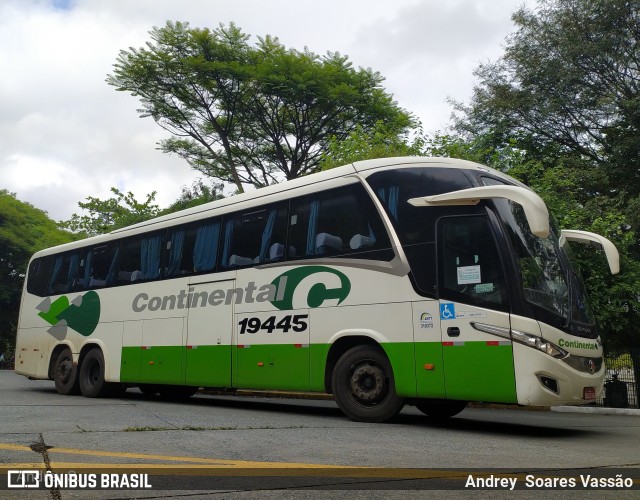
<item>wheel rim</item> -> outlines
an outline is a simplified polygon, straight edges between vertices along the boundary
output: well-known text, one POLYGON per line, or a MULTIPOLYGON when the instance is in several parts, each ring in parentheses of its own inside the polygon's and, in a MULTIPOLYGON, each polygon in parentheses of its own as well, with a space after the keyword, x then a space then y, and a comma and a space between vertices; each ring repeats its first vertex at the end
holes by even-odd
POLYGON ((58 379, 61 383, 66 385, 70 380, 73 369, 73 365, 71 360, 67 358, 60 363, 58 369, 57 375, 58 379))
POLYGON ((363 406, 373 406, 378 404, 384 400, 388 393, 388 382, 384 368, 370 360, 366 360, 353 365, 350 371, 350 376, 348 381, 350 392, 354 401, 363 406))

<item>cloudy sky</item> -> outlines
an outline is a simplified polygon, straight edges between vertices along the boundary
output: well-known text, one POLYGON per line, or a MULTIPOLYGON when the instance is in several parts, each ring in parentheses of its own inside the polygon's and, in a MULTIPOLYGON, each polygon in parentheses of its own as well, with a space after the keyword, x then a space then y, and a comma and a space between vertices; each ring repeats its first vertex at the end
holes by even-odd
POLYGON ((166 135, 150 118, 140 119, 136 112, 138 101, 129 94, 118 92, 105 83, 120 50, 144 45, 153 26, 163 26, 167 20, 187 21, 194 27, 215 27, 232 21, 252 36, 275 35, 289 48, 309 48, 319 54, 336 51, 349 56, 354 65, 373 68, 386 78, 385 86, 401 106, 419 117, 427 133, 446 129, 452 109, 446 99, 467 100, 474 82, 472 72, 480 63, 497 59, 502 53, 505 36, 513 30, 511 15, 523 2, 519 0, 329 0, 318 2, 296 0, 0 0, 0 188, 15 192, 19 198, 47 211, 54 220, 64 220, 79 211, 77 203, 88 196, 109 197, 110 185, 134 193, 139 200, 155 189, 159 206, 165 207, 179 196, 181 186, 190 186, 198 176, 183 160, 156 151, 156 142, 166 135))

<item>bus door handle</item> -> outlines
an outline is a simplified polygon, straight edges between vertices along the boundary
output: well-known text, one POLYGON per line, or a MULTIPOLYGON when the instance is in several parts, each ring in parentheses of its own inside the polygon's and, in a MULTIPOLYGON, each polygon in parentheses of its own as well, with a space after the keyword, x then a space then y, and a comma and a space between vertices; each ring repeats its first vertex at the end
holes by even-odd
POLYGON ((447 335, 450 337, 456 337, 460 336, 460 329, 457 327, 451 327, 447 328, 447 335))

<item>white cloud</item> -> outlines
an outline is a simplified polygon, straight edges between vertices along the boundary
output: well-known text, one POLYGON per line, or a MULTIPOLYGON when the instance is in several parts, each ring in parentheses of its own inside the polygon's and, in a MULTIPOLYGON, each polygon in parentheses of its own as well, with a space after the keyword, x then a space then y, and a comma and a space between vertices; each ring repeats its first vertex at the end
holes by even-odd
POLYGON ((155 189, 159 205, 166 206, 178 197, 181 186, 190 185, 198 175, 181 159, 159 153, 155 143, 167 135, 150 118, 138 119, 136 98, 116 91, 104 82, 120 50, 144 45, 153 26, 162 26, 168 20, 187 20, 194 26, 212 27, 233 21, 251 35, 273 34, 288 46, 301 49, 306 46, 318 53, 337 51, 348 55, 356 66, 371 67, 386 76, 386 86, 402 107, 416 113, 429 131, 445 126, 451 109, 445 102, 447 96, 465 100, 471 91, 472 71, 480 61, 500 55, 500 44, 511 27, 509 16, 520 4, 515 0, 463 0, 437 1, 330 0, 318 3, 283 0, 246 0, 234 2, 204 2, 200 0, 3 0, 0 5, 0 65, 3 69, 0 90, 0 187, 16 192, 19 198, 47 211, 53 219, 65 219, 78 210, 77 203, 88 196, 109 197, 111 185, 133 193, 140 199, 155 189))

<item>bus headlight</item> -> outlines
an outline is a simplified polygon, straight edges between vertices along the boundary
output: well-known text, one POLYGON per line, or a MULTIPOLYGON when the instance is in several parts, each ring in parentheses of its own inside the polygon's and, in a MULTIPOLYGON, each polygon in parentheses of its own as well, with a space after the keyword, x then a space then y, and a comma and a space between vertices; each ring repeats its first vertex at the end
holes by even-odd
POLYGON ((522 344, 536 349, 544 353, 557 359, 562 359, 568 356, 569 353, 563 349, 549 341, 541 337, 515 330, 511 330, 511 334, 512 340, 522 344))

